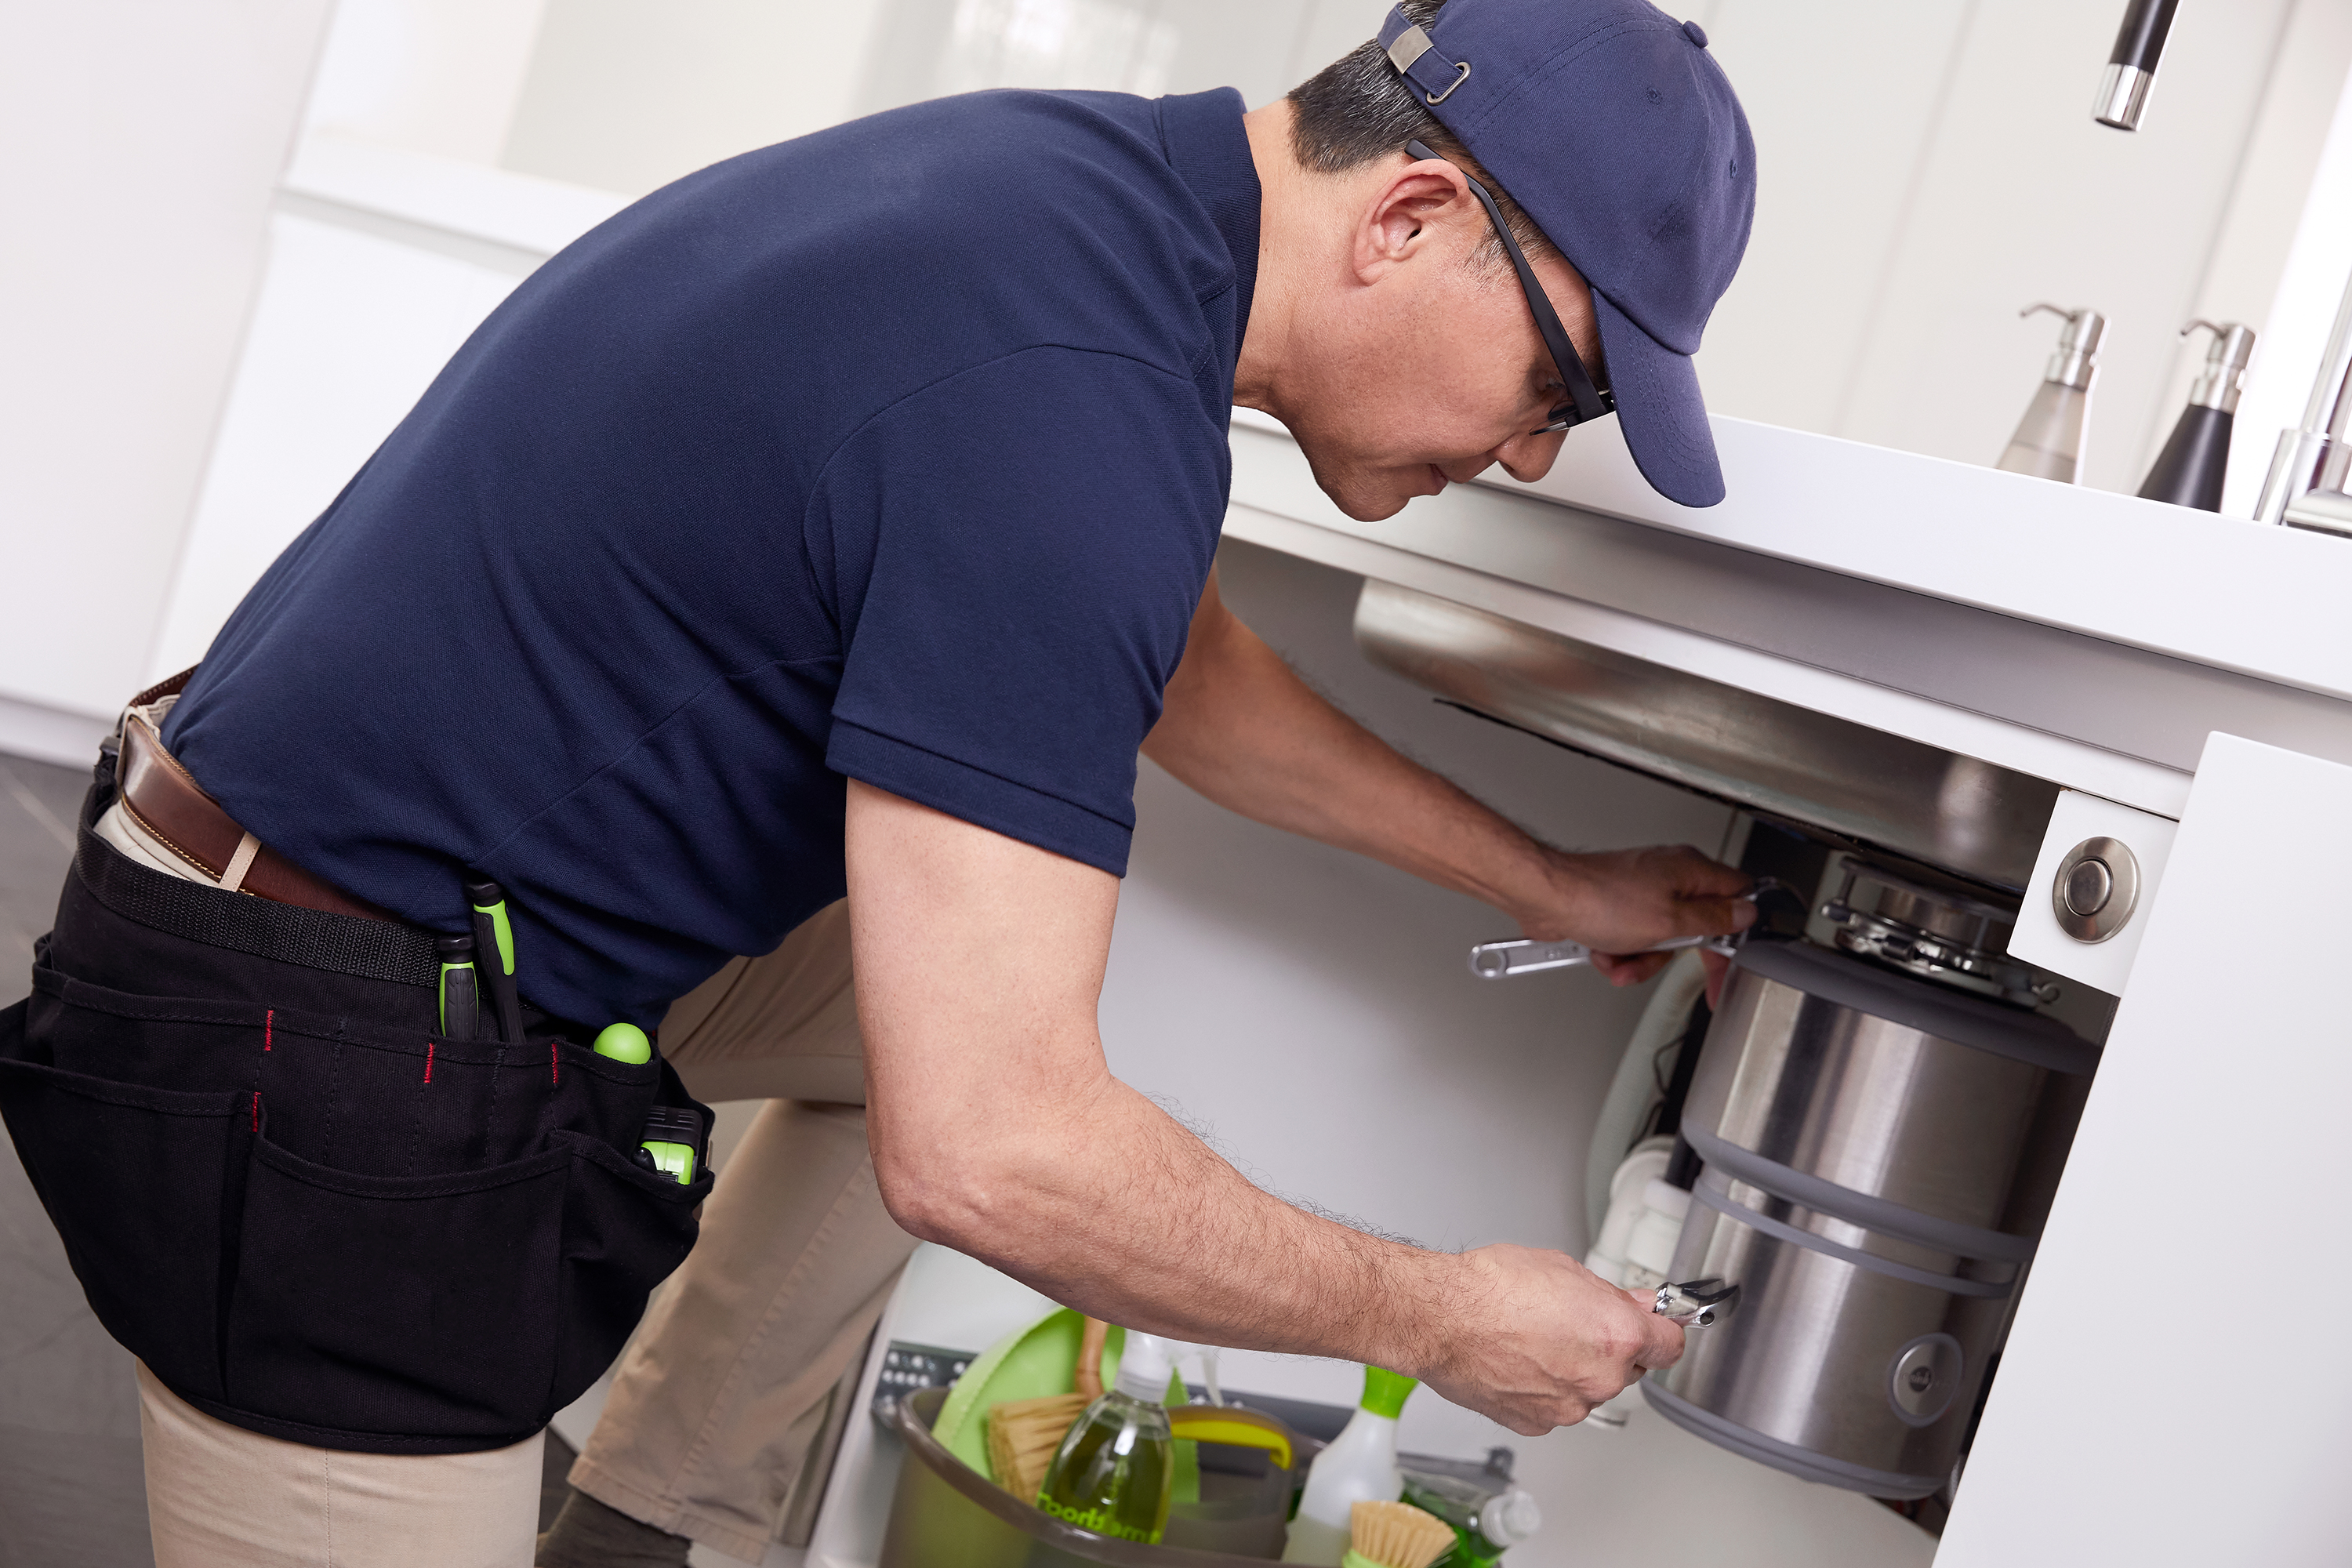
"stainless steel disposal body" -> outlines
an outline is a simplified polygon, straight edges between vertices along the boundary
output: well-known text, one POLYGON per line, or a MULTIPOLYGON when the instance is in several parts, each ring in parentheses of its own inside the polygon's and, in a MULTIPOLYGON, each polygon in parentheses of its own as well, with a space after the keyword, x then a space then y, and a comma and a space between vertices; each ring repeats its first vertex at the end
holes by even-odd
POLYGON ((1925 1498, 1949 1479, 2056 1184, 2098 1051, 2063 1025, 2014 1005, 1801 942, 1750 942, 1736 958, 1684 1109, 1682 1132, 1706 1162, 1669 1277, 1724 1279, 1741 1287, 1735 1309, 1690 1338, 1683 1360, 1643 1384, 1652 1405, 1678 1424, 1758 1460, 1811 1479, 1888 1498, 1925 1498))

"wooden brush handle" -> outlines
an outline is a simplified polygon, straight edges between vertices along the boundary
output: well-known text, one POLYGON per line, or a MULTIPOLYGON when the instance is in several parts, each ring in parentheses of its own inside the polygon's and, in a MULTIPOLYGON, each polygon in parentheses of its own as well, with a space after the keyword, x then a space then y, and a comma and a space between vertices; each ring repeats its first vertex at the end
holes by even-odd
POLYGON ((1101 1364, 1106 1343, 1108 1325, 1104 1321, 1089 1316, 1085 1319, 1076 1373, 1076 1390, 1090 1401, 1102 1395, 1105 1390, 1101 1376, 1101 1364))

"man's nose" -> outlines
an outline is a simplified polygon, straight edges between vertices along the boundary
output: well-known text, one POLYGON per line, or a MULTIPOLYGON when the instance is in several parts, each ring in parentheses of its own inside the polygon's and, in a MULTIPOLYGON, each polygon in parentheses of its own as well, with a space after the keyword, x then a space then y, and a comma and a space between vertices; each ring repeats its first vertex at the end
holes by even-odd
POLYGON ((1513 479, 1526 483, 1541 479, 1553 465, 1565 439, 1565 431, 1547 434, 1525 434, 1512 437, 1496 447, 1488 456, 1491 462, 1499 463, 1513 479))

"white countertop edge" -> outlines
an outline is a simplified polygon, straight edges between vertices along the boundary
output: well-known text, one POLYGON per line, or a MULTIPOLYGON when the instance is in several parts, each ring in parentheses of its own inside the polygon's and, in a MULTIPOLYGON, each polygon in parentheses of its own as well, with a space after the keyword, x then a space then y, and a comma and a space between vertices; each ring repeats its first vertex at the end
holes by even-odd
MULTIPOLYGON (((1480 483, 2339 698, 2352 697, 2352 639, 2342 633, 2352 595, 2352 542, 1718 415, 1713 420, 1729 494, 1714 509, 1686 509, 1660 497, 1639 477, 1615 420, 1571 433, 1552 472, 1527 486, 1494 472, 1480 483)), ((1235 425, 1288 437, 1278 420, 1237 408, 1235 425)))
POLYGON ((2189 773, 1470 569, 1237 503, 1226 513, 1225 535, 1430 594, 1678 670, 1716 680, 2168 817, 2179 816, 2192 778, 2189 773))

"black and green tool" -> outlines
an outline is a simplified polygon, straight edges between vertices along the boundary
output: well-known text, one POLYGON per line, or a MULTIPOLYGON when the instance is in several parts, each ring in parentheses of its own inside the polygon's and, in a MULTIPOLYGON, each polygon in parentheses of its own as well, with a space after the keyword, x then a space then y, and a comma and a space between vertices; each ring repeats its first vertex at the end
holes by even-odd
POLYGON ((640 1166, 671 1176, 681 1184, 691 1184, 698 1173, 698 1157, 705 1134, 702 1116, 689 1109, 656 1106, 648 1112, 643 1130, 643 1141, 634 1158, 640 1166))
MULTIPOLYGON (((688 1110, 657 1105, 648 1113, 634 1159, 642 1168, 670 1176, 682 1184, 691 1184, 700 1166, 709 1131, 700 1113, 688 1110)), ((653 1044, 643 1029, 624 1021, 605 1026, 594 1038, 593 1052, 623 1064, 642 1065, 653 1059, 653 1044)))
POLYGON ((515 978, 515 949, 505 891, 497 881, 485 879, 467 880, 464 887, 470 906, 474 945, 494 1005, 502 1040, 509 1046, 521 1043, 524 1037, 520 999, 515 978))
POLYGON ((434 940, 440 964, 439 991, 439 1031, 444 1037, 468 1040, 476 1035, 478 1017, 478 974, 475 962, 475 941, 471 935, 442 935, 434 940))

